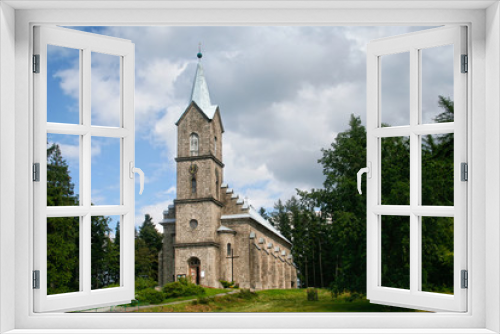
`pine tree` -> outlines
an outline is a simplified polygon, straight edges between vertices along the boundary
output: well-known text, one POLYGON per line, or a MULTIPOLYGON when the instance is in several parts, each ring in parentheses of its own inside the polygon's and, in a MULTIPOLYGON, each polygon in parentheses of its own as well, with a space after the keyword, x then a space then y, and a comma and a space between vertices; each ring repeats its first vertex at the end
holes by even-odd
MULTIPOLYGON (((80 219, 77 217, 59 217, 57 218, 47 218, 47 294, 54 294, 79 291, 79 233, 80 219)), ((73 206, 78 205, 78 197, 74 193, 74 184, 72 183, 67 162, 63 159, 60 148, 57 144, 51 144, 47 150, 47 206, 73 206)))
POLYGON ((158 254, 162 247, 162 243, 163 237, 161 233, 157 231, 150 215, 146 214, 144 222, 139 228, 135 242, 135 252, 136 260, 135 264, 136 268, 136 276, 144 277, 146 276, 154 281, 158 281, 158 254))

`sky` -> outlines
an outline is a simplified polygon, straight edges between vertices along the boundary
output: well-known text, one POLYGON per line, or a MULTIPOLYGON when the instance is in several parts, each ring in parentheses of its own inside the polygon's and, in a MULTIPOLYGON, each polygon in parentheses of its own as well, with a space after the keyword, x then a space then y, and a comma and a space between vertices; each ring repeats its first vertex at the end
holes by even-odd
MULTIPOLYGON (((339 132, 346 131, 351 113, 360 117, 364 125, 366 118, 366 46, 371 40, 426 29, 430 27, 384 27, 261 26, 257 27, 72 27, 80 30, 127 39, 135 43, 136 56, 135 73, 136 164, 146 175, 144 193, 140 196, 136 185, 136 225, 140 225, 148 212, 156 223, 162 220, 162 213, 176 197, 176 169, 177 121, 188 105, 197 63, 199 43, 203 54, 202 62, 212 102, 219 106, 225 130, 223 141, 224 182, 256 208, 263 207, 270 210, 278 199, 287 200, 299 190, 321 188, 324 180, 321 165, 316 162, 322 156, 321 149, 329 147, 339 132)), ((48 51, 48 121, 78 123, 78 51, 59 47, 50 47, 48 51)), ((92 125, 117 126, 119 111, 119 57, 92 53, 92 125)), ((408 124, 409 84, 409 59, 407 54, 382 56, 382 121, 394 126, 408 124)), ((424 122, 430 122, 440 111, 437 105, 437 95, 453 97, 452 45, 422 51, 422 105, 424 122)), ((94 204, 119 204, 119 143, 117 139, 95 138, 92 142, 92 200, 94 204)), ((68 135, 49 135, 48 141, 60 144, 63 156, 67 160, 78 194, 78 139, 68 135)))

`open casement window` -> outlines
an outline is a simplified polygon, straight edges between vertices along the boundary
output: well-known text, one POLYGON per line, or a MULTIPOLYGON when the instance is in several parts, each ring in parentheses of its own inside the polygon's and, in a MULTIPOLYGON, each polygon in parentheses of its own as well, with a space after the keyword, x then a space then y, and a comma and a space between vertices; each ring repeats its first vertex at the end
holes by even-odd
POLYGON ((34 204, 34 312, 78 310, 110 304, 128 303, 134 298, 134 172, 143 173, 134 166, 134 44, 129 41, 61 28, 40 26, 34 28, 34 52, 33 77, 34 89, 34 204), (108 96, 104 99, 115 102, 116 117, 113 124, 94 122, 95 105, 92 101, 91 92, 95 92, 93 74, 92 57, 112 57, 116 60, 117 78, 116 97, 108 96), (70 83, 77 101, 74 111, 65 111, 59 120, 51 116, 54 109, 61 106, 48 100, 61 98, 51 96, 51 75, 47 65, 57 63, 59 56, 71 53, 76 55, 73 60, 74 69, 57 75, 65 75, 70 83), (92 193, 100 187, 99 183, 94 181, 94 176, 103 172, 95 161, 93 152, 100 141, 115 143, 112 147, 114 162, 106 171, 108 177, 116 180, 116 200, 110 203, 93 203, 92 193), (64 179, 54 176, 63 161, 68 159, 67 152, 73 152, 77 174, 72 176, 74 184, 78 184, 78 191, 64 189, 60 198, 47 192, 64 188, 64 179), (95 258, 92 241, 99 237, 105 239, 101 247, 115 247, 115 260, 95 258), (112 216, 119 227, 119 236, 110 237, 110 228, 105 235, 97 235, 94 226, 110 223, 112 216), (62 150, 63 156, 50 143, 59 143, 59 148, 72 146, 73 150, 62 150), (100 271, 95 271, 97 261, 108 261, 104 265, 100 262, 100 271), (66 117, 76 115, 72 122, 66 117))
POLYGON ((467 273, 467 228, 467 182, 462 180, 467 161, 466 105, 467 101, 466 28, 455 26, 435 29, 372 41, 367 48, 367 270, 367 298, 374 303, 426 310, 463 312, 467 310, 467 289, 462 286, 462 279, 467 273))

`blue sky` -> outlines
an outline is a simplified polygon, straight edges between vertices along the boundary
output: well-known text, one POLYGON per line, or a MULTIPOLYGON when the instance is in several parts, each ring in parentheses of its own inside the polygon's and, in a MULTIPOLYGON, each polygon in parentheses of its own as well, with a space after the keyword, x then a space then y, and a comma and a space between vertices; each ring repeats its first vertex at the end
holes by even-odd
MULTIPOLYGON (((213 104, 219 104, 226 132, 223 137, 224 179, 242 198, 247 197, 253 206, 271 208, 279 198, 286 200, 295 194, 295 188, 306 190, 322 187, 323 178, 321 167, 317 162, 323 148, 328 147, 338 133, 347 129, 350 114, 360 115, 364 123, 366 104, 366 44, 371 40, 423 29, 416 27, 284 27, 87 27, 75 29, 132 40, 136 46, 136 166, 145 171, 146 181, 143 195, 139 195, 136 186, 136 225, 143 221, 145 212, 151 214, 156 224, 162 219, 161 213, 175 199, 176 173, 176 122, 188 104, 197 62, 198 43, 202 42, 203 64, 213 104)), ((78 51, 52 47, 49 51, 48 99, 48 121, 78 123, 78 51)), ((119 106, 119 62, 116 56, 92 54, 92 125, 117 125, 119 106)), ((116 139, 96 138, 92 143, 92 179, 92 199, 95 204, 117 204, 119 196, 117 171, 118 167, 119 147, 116 139)), ((439 112, 436 103, 438 94, 452 97, 452 86, 449 75, 450 52, 438 50, 425 58, 424 75, 428 89, 423 101, 424 118, 430 119, 439 112)), ((382 83, 384 91, 401 90, 408 78, 403 75, 406 65, 404 57, 387 62, 382 83)), ((49 140, 60 144, 78 190, 78 139, 73 136, 51 135, 49 140)), ((383 122, 404 123, 407 98, 403 91, 387 108, 383 122)))

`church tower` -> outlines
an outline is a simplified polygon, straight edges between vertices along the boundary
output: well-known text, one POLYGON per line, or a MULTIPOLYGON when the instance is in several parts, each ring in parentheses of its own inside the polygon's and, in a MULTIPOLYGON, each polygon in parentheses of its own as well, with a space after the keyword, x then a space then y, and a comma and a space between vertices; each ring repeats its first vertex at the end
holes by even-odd
POLYGON ((176 163, 177 167, 177 197, 164 213, 164 218, 160 223, 164 229, 162 250, 159 255, 159 286, 187 277, 194 283, 210 287, 222 287, 219 280, 232 281, 241 287, 259 289, 296 287, 296 272, 291 253, 292 244, 251 206, 237 195, 223 180, 224 170, 222 146, 222 137, 224 130, 218 106, 211 103, 208 87, 203 71, 200 53, 189 104, 177 122, 178 140, 176 163))
POLYGON ((208 286, 219 286, 219 247, 217 230, 220 226, 221 215, 223 204, 220 197, 223 178, 222 145, 222 135, 224 131, 218 106, 212 105, 201 61, 202 55, 200 51, 195 78, 192 90, 190 103, 176 124, 178 128, 177 165, 177 198, 174 202, 175 208, 175 241, 173 245, 174 251, 175 273, 182 276, 186 275, 195 283, 208 286))

